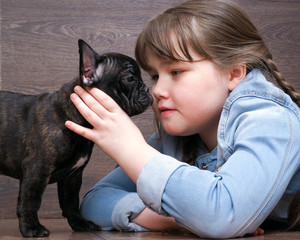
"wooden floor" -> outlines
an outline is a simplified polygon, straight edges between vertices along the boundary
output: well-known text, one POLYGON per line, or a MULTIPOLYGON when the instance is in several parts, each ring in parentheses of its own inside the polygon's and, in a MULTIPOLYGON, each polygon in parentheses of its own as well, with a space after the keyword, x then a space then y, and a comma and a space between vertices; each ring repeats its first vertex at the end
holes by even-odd
MULTIPOLYGON (((151 232, 141 232, 137 233, 123 232, 108 231, 90 232, 73 232, 68 225, 66 219, 41 219, 41 223, 47 227, 51 232, 50 236, 45 240, 80 240, 87 239, 91 240, 108 239, 118 240, 121 239, 127 239, 136 240, 141 238, 146 240, 151 239, 153 240, 158 239, 200 239, 196 236, 191 234, 167 233, 151 232)), ((18 219, 0 219, 0 240, 14 240, 23 239, 19 231, 18 226, 18 219)), ((268 240, 293 240, 300 239, 300 232, 268 232, 262 236, 242 238, 238 238, 238 240, 259 240, 263 239, 268 240)), ((34 239, 32 238, 25 238, 28 239, 34 239)))

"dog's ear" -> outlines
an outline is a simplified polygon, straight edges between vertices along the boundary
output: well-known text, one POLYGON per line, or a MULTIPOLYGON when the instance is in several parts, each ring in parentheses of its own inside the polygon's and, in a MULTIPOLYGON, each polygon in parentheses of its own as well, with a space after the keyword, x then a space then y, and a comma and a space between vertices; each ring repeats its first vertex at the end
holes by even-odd
POLYGON ((100 60, 101 58, 86 42, 80 39, 78 41, 80 59, 79 70, 80 77, 81 81, 84 85, 91 86, 97 81, 95 73, 97 69, 97 60, 100 60))

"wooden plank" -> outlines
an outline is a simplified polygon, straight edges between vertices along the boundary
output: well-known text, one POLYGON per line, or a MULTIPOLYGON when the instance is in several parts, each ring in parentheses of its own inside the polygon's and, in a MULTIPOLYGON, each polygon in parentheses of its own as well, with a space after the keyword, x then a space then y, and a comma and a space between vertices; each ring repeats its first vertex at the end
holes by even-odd
MULTIPOLYGON (((200 239, 195 235, 176 232, 167 233, 157 232, 126 232, 110 231, 88 232, 73 232, 68 225, 66 220, 62 219, 41 219, 41 223, 47 227, 51 231, 50 235, 46 240, 54 240, 65 239, 80 240, 87 239, 91 240, 108 239, 118 240, 127 239, 133 240, 144 239, 146 240, 151 239, 183 239, 187 240, 196 239, 200 239)), ((0 240, 9 240, 13 239, 16 240, 23 239, 18 229, 18 219, 0 219, 0 240)), ((263 236, 239 238, 239 240, 258 240, 262 239, 269 240, 293 240, 300 239, 300 232, 268 232, 263 236)), ((34 239, 33 237, 28 239, 34 239)))
MULTIPOLYGON (((147 239, 145 240, 152 239, 183 239, 187 240, 194 239, 198 239, 200 238, 195 235, 189 234, 175 233, 171 233, 151 232, 140 232, 136 233, 126 232, 98 232, 99 236, 103 237, 103 239, 112 239, 116 240, 129 239, 135 240, 142 239, 147 239)), ((237 238, 240 240, 262 240, 260 239, 269 240, 283 240, 281 239, 288 240, 299 240, 300 238, 300 233, 298 232, 271 232, 267 233, 262 236, 251 237, 237 238)), ((236 238, 232 238, 231 240, 238 239, 236 238)))
POLYGON ((103 239, 112 239, 116 240, 129 239, 133 240, 144 239, 146 240, 151 239, 187 239, 185 240, 192 239, 198 239, 200 238, 195 235, 191 234, 175 233, 157 232, 127 232, 107 231, 104 231, 100 232, 95 233, 103 239))
POLYGON ((127 0, 123 1, 97 0, 86 1, 80 0, 61 1, 33 0, 29 2, 25 0, 21 1, 15 0, 2 0, 2 31, 1 38, 3 55, 2 66, 2 88, 29 93, 38 93, 42 91, 53 91, 67 81, 71 80, 78 72, 78 60, 77 41, 80 37, 85 40, 96 49, 101 52, 116 51, 133 56, 134 43, 138 33, 149 19, 157 13, 171 5, 173 1, 133 1, 127 0))
MULTIPOLYGON (((101 239, 99 236, 91 232, 74 232, 69 226, 65 219, 41 219, 41 223, 50 230, 50 236, 45 239, 50 240, 68 239, 77 240, 81 240, 86 239, 93 240, 97 240, 101 239)), ((15 240, 20 239, 24 239, 19 231, 18 224, 18 219, 0 219, 0 240, 9 240, 13 239, 15 240)), ((37 239, 35 238, 25 238, 28 239, 37 239)), ((38 238, 41 239, 43 238, 38 238)))
POLYGON ((249 15, 256 26, 262 35, 273 56, 273 57, 279 68, 287 80, 291 82, 300 90, 300 80, 299 82, 300 67, 300 1, 296 0, 238 0, 238 2, 249 15))

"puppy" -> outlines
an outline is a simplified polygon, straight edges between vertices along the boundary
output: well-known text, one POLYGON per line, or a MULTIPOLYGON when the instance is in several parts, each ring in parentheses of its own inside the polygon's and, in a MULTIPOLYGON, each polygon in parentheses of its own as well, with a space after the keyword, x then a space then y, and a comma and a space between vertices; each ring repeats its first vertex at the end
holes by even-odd
POLYGON ((118 53, 110 53, 99 55, 83 40, 78 40, 80 60, 79 69, 79 76, 63 86, 55 93, 44 93, 37 95, 27 95, 5 91, 0 91, 0 173, 19 179, 20 183, 17 207, 17 215, 19 219, 19 229, 24 237, 45 237, 49 236, 49 230, 39 223, 38 214, 44 192, 47 184, 57 182, 59 201, 63 216, 67 218, 72 229, 76 231, 95 231, 100 230, 98 226, 82 218, 79 209, 79 193, 82 181, 82 173, 90 158, 92 151, 93 143, 67 129, 64 124, 67 119, 87 127, 91 127, 73 105, 69 98, 76 85, 94 87, 101 89, 113 98, 129 116, 139 114, 152 104, 152 97, 142 80, 139 67, 132 58, 118 53))

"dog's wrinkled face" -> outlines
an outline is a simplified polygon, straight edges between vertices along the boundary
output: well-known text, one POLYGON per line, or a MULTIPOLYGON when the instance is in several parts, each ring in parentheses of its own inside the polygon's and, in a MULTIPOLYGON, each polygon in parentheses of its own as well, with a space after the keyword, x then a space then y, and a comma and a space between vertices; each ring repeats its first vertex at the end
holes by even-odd
POLYGON ((118 53, 110 53, 99 55, 87 44, 82 40, 77 41, 79 45, 80 61, 80 73, 81 83, 83 86, 96 87, 102 90, 112 97, 129 116, 137 115, 143 112, 152 104, 153 100, 148 88, 147 88, 142 79, 140 69, 134 59, 118 53))

